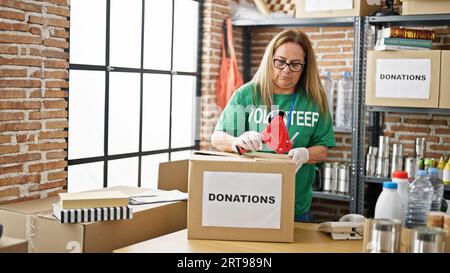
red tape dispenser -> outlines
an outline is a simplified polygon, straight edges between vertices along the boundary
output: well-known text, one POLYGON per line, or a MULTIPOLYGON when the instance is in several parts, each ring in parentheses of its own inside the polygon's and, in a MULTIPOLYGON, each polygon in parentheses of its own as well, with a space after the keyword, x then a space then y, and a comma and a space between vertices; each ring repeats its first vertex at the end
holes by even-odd
MULTIPOLYGON (((287 153, 292 147, 293 140, 298 136, 298 131, 291 140, 289 137, 289 134, 283 118, 285 113, 280 111, 274 118, 269 117, 269 123, 265 130, 261 133, 262 137, 262 143, 266 144, 269 147, 273 149, 276 153, 281 154, 287 153)), ((236 146, 236 149, 241 156, 243 154, 248 151, 239 146, 236 146)))

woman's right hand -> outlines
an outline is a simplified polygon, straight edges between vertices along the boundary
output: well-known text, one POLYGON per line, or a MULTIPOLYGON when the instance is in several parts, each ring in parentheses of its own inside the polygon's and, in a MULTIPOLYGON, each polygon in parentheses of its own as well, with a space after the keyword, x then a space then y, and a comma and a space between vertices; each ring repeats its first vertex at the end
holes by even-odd
POLYGON ((254 152, 258 150, 262 149, 262 135, 259 133, 255 131, 247 131, 242 134, 238 137, 235 138, 232 144, 232 148, 234 152, 239 153, 238 149, 237 151, 237 146, 241 147, 241 148, 246 150, 250 150, 254 152))

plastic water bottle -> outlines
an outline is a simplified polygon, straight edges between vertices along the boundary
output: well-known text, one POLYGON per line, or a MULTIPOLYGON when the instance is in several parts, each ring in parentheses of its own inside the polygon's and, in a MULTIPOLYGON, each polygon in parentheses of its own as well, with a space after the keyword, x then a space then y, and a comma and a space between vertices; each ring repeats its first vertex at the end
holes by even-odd
POLYGON ((409 188, 408 201, 407 206, 405 210, 405 218, 404 225, 408 228, 410 228, 422 226, 426 226, 427 220, 427 214, 431 209, 431 205, 433 198, 434 194, 434 190, 431 183, 427 177, 427 172, 423 170, 419 170, 418 175, 414 181, 410 184, 409 188))
POLYGON ((444 192, 444 186, 443 181, 439 178, 438 173, 438 169, 436 168, 429 168, 428 171, 429 176, 428 177, 434 189, 434 194, 431 206, 431 211, 440 211, 441 207, 442 200, 444 192))
POLYGON ((323 86, 324 87, 327 98, 329 110, 332 118, 333 118, 333 103, 334 95, 333 80, 332 80, 330 72, 327 71, 323 73, 321 77, 321 81, 323 86))
POLYGON ((375 219, 387 218, 388 219, 396 219, 401 221, 403 217, 403 208, 402 200, 397 190, 397 183, 389 181, 383 183, 383 189, 378 198, 376 203, 375 210, 375 216, 374 214, 375 219))
POLYGON ((346 129, 350 130, 352 126, 352 101, 353 85, 353 81, 351 72, 344 72, 343 76, 337 83, 337 102, 335 123, 338 128, 346 129))

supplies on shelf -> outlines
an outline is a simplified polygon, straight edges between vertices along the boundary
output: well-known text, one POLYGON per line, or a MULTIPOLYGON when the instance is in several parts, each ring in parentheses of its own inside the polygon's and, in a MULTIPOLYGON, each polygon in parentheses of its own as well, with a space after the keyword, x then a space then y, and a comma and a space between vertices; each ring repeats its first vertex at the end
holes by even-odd
POLYGON ((405 171, 408 175, 408 179, 412 180, 416 177, 418 170, 424 170, 426 171, 431 168, 436 168, 438 172, 438 177, 443 180, 446 185, 450 185, 450 159, 448 159, 448 163, 446 165, 446 156, 441 154, 440 159, 425 157, 426 145, 426 138, 415 138, 415 144, 414 157, 404 153, 403 144, 401 143, 394 143, 389 146, 389 137, 385 136, 379 136, 379 147, 370 146, 366 155, 366 176, 374 176, 382 178, 389 178, 396 171, 405 171), (391 145, 392 147, 392 157, 390 158, 391 145))
POLYGON ((388 27, 377 30, 377 37, 376 44, 373 50, 430 50, 432 46, 432 42, 435 37, 435 33, 433 30, 421 29, 417 29, 397 27, 388 27))
POLYGON ((319 183, 323 186, 317 190, 330 193, 343 194, 349 194, 350 178, 350 169, 348 163, 330 162, 325 162, 323 170, 323 183, 319 183))

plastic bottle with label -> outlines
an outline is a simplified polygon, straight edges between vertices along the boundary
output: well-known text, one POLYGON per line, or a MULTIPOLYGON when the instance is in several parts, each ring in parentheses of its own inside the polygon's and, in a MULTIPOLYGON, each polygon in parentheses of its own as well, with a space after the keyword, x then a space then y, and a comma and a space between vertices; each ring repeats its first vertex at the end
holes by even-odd
MULTIPOLYGON (((408 173, 404 171, 395 171, 392 175, 392 181, 397 183, 397 190, 402 200, 403 207, 405 208, 407 204, 408 197, 409 185, 408 173)), ((402 219, 400 220, 403 220, 403 216, 402 219)), ((404 210, 405 209, 401 210, 404 211, 404 210)))
POLYGON ((427 215, 430 210, 431 212, 431 205, 433 198, 434 194, 434 190, 432 185, 427 176, 427 172, 423 170, 419 170, 418 175, 413 182, 409 185, 408 201, 405 210, 405 216, 404 225, 408 228, 412 228, 422 226, 426 226, 427 220, 427 215))
POLYGON ((352 105, 353 81, 351 72, 344 72, 343 76, 337 83, 337 97, 336 116, 335 121, 336 127, 344 129, 351 130, 352 126, 352 105))
POLYGON ((444 169, 443 174, 443 181, 445 185, 450 185, 450 156, 449 159, 444 169))
POLYGON ((389 219, 396 219, 400 221, 403 219, 403 206, 401 198, 397 190, 397 183, 391 181, 383 182, 383 189, 378 198, 376 203, 375 210, 375 216, 374 214, 375 219, 380 219, 384 218, 389 219))
POLYGON ((445 168, 446 162, 445 164, 444 158, 445 157, 441 156, 439 161, 437 165, 438 173, 438 177, 441 179, 443 179, 443 173, 445 168))
POLYGON ((334 83, 332 77, 331 79, 331 74, 329 71, 325 71, 321 76, 321 80, 323 88, 324 88, 327 98, 329 110, 332 118, 333 120, 333 110, 334 90, 334 83))
POLYGON ((429 168, 428 171, 428 177, 434 189, 434 194, 431 206, 431 211, 440 211, 441 208, 444 191, 444 186, 443 182, 438 176, 438 170, 435 168, 429 168))

